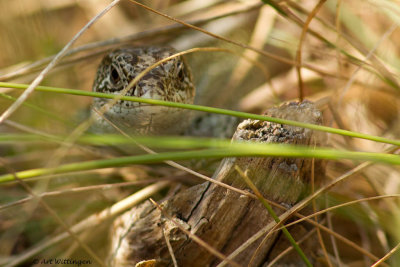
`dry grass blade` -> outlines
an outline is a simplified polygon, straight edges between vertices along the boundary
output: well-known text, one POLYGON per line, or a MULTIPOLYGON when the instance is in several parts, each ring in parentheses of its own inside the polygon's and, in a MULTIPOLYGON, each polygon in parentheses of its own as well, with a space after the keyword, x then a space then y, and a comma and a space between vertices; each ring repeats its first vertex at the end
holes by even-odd
MULTIPOLYGON (((86 244, 82 242, 75 232, 72 231, 69 225, 67 225, 49 205, 38 195, 23 181, 18 178, 13 169, 9 171, 14 174, 15 179, 32 197, 36 201, 46 209, 46 211, 50 213, 56 220, 58 224, 62 226, 65 231, 67 236, 71 236, 79 245, 81 247, 101 266, 106 266, 103 262, 86 244)), ((15 266, 28 259, 22 256, 18 256, 13 260, 7 263, 7 267, 15 266)), ((8 164, 1 161, 2 165, 8 169, 8 164)))
POLYGON ((382 195, 374 197, 364 198, 351 201, 337 205, 321 210, 317 211, 310 215, 302 217, 302 218, 287 224, 286 223, 286 227, 293 225, 294 225, 303 221, 317 216, 322 215, 331 211, 339 208, 348 206, 363 202, 368 201, 378 200, 388 198, 400 198, 400 194, 396 194, 392 195, 382 195))
MULTIPOLYGON (((241 194, 244 195, 252 197, 256 199, 257 197, 253 194, 244 190, 239 189, 214 179, 205 175, 195 171, 176 162, 170 160, 168 161, 164 161, 165 164, 193 175, 205 181, 213 183, 217 185, 228 189, 241 194)), ((103 114, 97 113, 105 120, 111 125, 119 132, 126 137, 130 139, 136 143, 142 150, 150 154, 155 154, 158 153, 149 148, 135 141, 128 135, 120 129, 114 124, 105 117, 101 115, 103 114)))
MULTIPOLYGON (((65 57, 69 57, 81 53, 86 52, 85 54, 70 60, 61 61, 57 66, 60 66, 82 61, 97 55, 117 46, 127 44, 136 41, 151 39, 160 35, 173 34, 173 33, 186 28, 186 26, 178 23, 170 25, 158 27, 152 29, 146 30, 123 37, 114 37, 104 41, 100 41, 82 45, 68 50, 65 54, 65 57), (95 50, 94 52, 88 52, 86 51, 95 50)), ((53 60, 55 56, 51 56, 34 62, 26 66, 20 68, 12 72, 8 72, 0 75, 0 81, 8 81, 40 70, 42 66, 53 60)), ((199 26, 212 21, 227 17, 249 12, 257 9, 261 7, 262 3, 255 3, 257 4, 241 7, 241 6, 234 10, 223 14, 202 19, 192 20, 188 23, 199 26)))
MULTIPOLYGON (((113 217, 127 209, 139 203, 153 195, 155 193, 170 185, 170 181, 162 181, 149 186, 138 191, 134 194, 122 200, 108 208, 96 214, 92 215, 80 222, 70 227, 68 231, 75 235, 78 233, 88 229, 94 227, 104 221, 113 217)), ((20 255, 6 265, 7 267, 15 266, 36 255, 47 248, 60 242, 64 240, 70 236, 70 233, 64 232, 34 247, 20 255)), ((99 264, 103 265, 103 260, 99 264)))
POLYGON ((200 245, 202 247, 208 251, 222 260, 226 260, 227 262, 233 266, 240 267, 240 265, 233 261, 229 259, 218 251, 211 247, 205 242, 180 225, 179 222, 177 222, 167 214, 164 211, 161 207, 161 206, 157 204, 154 200, 150 199, 150 200, 162 213, 166 218, 174 224, 190 238, 200 245))
MULTIPOLYGON (((366 256, 371 259, 377 261, 379 258, 362 248, 352 241, 340 235, 335 232, 333 232, 328 228, 322 225, 317 223, 313 220, 307 219, 306 221, 311 224, 320 229, 351 247, 355 250, 366 256)), ((266 226, 246 241, 246 242, 227 257, 229 259, 233 259, 260 238, 264 236, 264 239, 267 239, 269 237, 268 233, 271 233, 276 225, 276 223, 272 222, 266 226)), ((289 209, 286 213, 282 214, 279 218, 280 220, 287 219, 287 214, 291 212, 289 209)), ((227 262, 223 261, 217 266, 220 267, 226 266, 227 262)), ((301 216, 300 214, 296 216, 301 216)))
MULTIPOLYGON (((398 24, 397 23, 393 23, 390 28, 383 34, 381 38, 370 51, 369 51, 364 60, 366 61, 373 57, 375 50, 380 46, 383 41, 387 38, 398 28, 398 24)), ((362 67, 360 65, 352 74, 350 78, 343 89, 339 100, 339 102, 340 104, 344 96, 347 92, 355 80, 356 74, 360 71, 362 67)))
MULTIPOLYGON (((280 62, 292 65, 297 67, 297 63, 294 61, 268 52, 263 50, 259 49, 253 47, 224 37, 207 31, 199 27, 192 25, 181 20, 167 15, 160 12, 147 6, 133 0, 129 0, 129 1, 146 9, 159 15, 179 23, 185 26, 201 32, 215 38, 235 45, 243 48, 251 50, 269 58, 276 60, 280 62)), ((310 64, 305 64, 303 67, 307 68, 321 74, 326 76, 337 77, 337 76, 326 72, 314 66, 308 65, 310 64)))
MULTIPOLYGON (((279 218, 268 203, 269 202, 265 201, 263 196, 261 193, 253 183, 247 174, 247 169, 244 173, 240 168, 240 167, 236 165, 235 168, 236 170, 240 175, 249 187, 256 195, 258 198, 263 204, 268 211, 268 212, 274 219, 277 224, 279 222, 279 218)), ((282 231, 290 242, 292 246, 301 257, 303 261, 306 266, 312 266, 310 262, 304 253, 301 249, 296 241, 289 232, 286 227, 282 227, 282 231)), ((254 265, 254 262, 257 255, 259 253, 264 242, 262 242, 257 248, 253 254, 253 255, 250 261, 249 265, 254 265)), ((267 238, 263 239, 267 241, 267 238)))
POLYGON ((299 101, 303 101, 304 97, 304 91, 302 79, 301 75, 302 57, 302 47, 306 32, 307 32, 309 25, 314 17, 315 17, 319 10, 326 1, 327 0, 320 0, 309 15, 302 28, 302 32, 301 33, 297 51, 296 55, 296 59, 297 63, 296 68, 298 76, 299 92, 299 101))
MULTIPOLYGON (((269 34, 272 30, 273 25, 276 18, 276 14, 267 6, 263 6, 260 10, 257 20, 249 45, 254 47, 261 50, 266 43, 269 34)), ((240 90, 239 83, 251 70, 252 65, 245 61, 246 57, 252 61, 257 61, 259 54, 253 51, 249 50, 245 50, 243 54, 244 59, 240 58, 235 67, 230 77, 225 90, 230 89, 232 94, 236 94, 240 90)), ((226 98, 228 97, 228 93, 219 98, 216 104, 221 105, 226 102, 226 98)), ((270 76, 267 70, 266 77, 270 76)))
MULTIPOLYGON (((292 208, 290 213, 286 216, 288 217, 304 208, 311 201, 317 197, 328 191, 328 190, 347 179, 353 175, 361 171, 372 164, 371 162, 364 162, 346 173, 342 175, 313 193, 313 194, 303 200, 297 204, 292 208)), ((398 151, 398 147, 387 150, 390 152, 398 151)), ((275 227, 279 227, 278 223, 275 227)))
MULTIPOLYGON (((266 267, 271 267, 278 263, 280 259, 284 258, 285 256, 293 250, 293 247, 289 247, 285 250, 268 264, 266 267)), ((315 234, 316 230, 316 229, 314 229, 308 233, 302 239, 298 240, 298 241, 299 246, 303 242, 309 238, 314 234, 315 234)))
MULTIPOLYGON (((340 177, 336 179, 328 185, 325 186, 283 214, 279 218, 282 222, 277 224, 271 223, 261 230, 256 234, 249 239, 240 247, 234 252, 227 257, 232 259, 239 254, 249 246, 267 233, 271 233, 279 229, 280 224, 281 224, 290 217, 294 214, 302 209, 313 199, 337 184, 338 183, 361 171, 371 165, 373 163, 365 162, 340 177)), ((347 244, 368 257, 373 260, 379 260, 376 256, 361 248, 353 242, 339 235, 327 228, 311 220, 304 218, 308 222, 325 231, 333 236, 339 240, 347 244)), ((388 150, 388 152, 394 152, 399 148, 393 148, 388 150)), ((222 262, 217 266, 220 267, 225 266, 226 262, 222 262)), ((287 225, 289 226, 296 223, 301 221, 302 219, 287 225)), ((323 213, 323 210, 314 214, 317 215, 323 213)), ((268 235, 263 238, 268 239, 268 235)), ((308 217, 312 217, 315 215, 311 215, 308 217)))
MULTIPOLYGON (((393 75, 380 61, 375 55, 371 55, 371 60, 373 65, 381 75, 391 83, 395 88, 399 88, 398 82, 393 75)), ((367 55, 369 50, 358 40, 347 34, 343 32, 337 32, 337 33, 361 53, 367 55)), ((307 13, 306 10, 296 3, 292 1, 288 1, 288 4, 298 10, 305 14, 307 13)), ((297 24, 301 26, 303 25, 303 22, 291 12, 288 12, 288 16, 297 24)), ((311 30, 310 31, 313 35, 327 43, 329 43, 323 36, 311 30)), ((331 25, 325 21, 323 22, 327 25, 331 25)), ((361 61, 356 64, 360 65, 361 61)), ((347 54, 348 58, 351 55, 347 54)), ((335 28, 334 26, 330 28, 335 28)))
MULTIPOLYGON (((46 197, 64 195, 62 194, 68 194, 80 192, 85 192, 93 190, 106 190, 118 187, 132 186, 135 185, 150 184, 159 181, 159 179, 152 179, 148 180, 138 181, 119 183, 100 185, 96 185, 83 187, 71 188, 73 189, 59 190, 50 192, 46 192, 39 195, 37 196, 41 198, 42 198, 46 197)), ((16 206, 21 205, 34 199, 33 198, 32 196, 13 202, 4 205, 0 205, 0 212, 4 209, 8 209, 16 206)))
POLYGON ((105 14, 113 7, 121 1, 119 0, 115 0, 106 7, 106 8, 88 22, 64 47, 53 59, 48 65, 34 80, 30 85, 18 99, 18 100, 9 107, 0 117, 0 124, 15 112, 29 96, 34 91, 35 87, 39 85, 42 81, 46 75, 58 62, 64 56, 67 51, 80 36, 94 23, 105 14))
POLYGON ((371 267, 375 267, 380 265, 384 265, 384 262, 388 259, 394 254, 399 251, 400 247, 400 243, 398 244, 388 253, 383 257, 376 262, 372 265, 371 266, 371 267))
MULTIPOLYGON (((347 151, 359 155, 368 154, 378 162, 390 157, 396 164, 399 152, 380 141, 398 145, 400 133, 400 103, 398 74, 400 69, 399 27, 400 1, 330 0, 267 0, 229 1, 215 0, 137 1, 14 0, 0 2, 0 81, 14 80, 14 84, 2 83, 8 88, 0 88, 0 159, 0 176, 9 180, 0 186, 0 265, 23 265, 34 259, 86 259, 99 266, 107 262, 109 240, 102 233, 114 229, 108 216, 129 209, 129 205, 119 206, 118 201, 141 190, 154 189, 152 197, 158 202, 169 203, 182 191, 193 192, 203 180, 211 188, 259 204, 257 195, 212 178, 217 162, 186 160, 183 155, 199 157, 199 153, 186 150, 189 143, 198 149, 201 155, 210 156, 202 148, 214 141, 182 137, 149 137, 128 139, 114 136, 92 136, 89 116, 93 95, 90 91, 100 57, 109 51, 121 46, 170 46, 181 52, 190 68, 197 91, 191 121, 190 133, 201 137, 212 131, 208 129, 197 135, 198 118, 211 112, 244 117, 248 114, 260 114, 279 103, 305 98, 314 102, 323 115, 323 125, 332 130, 328 137, 327 150, 337 157, 327 162, 326 183, 314 190, 310 184, 311 196, 289 209, 273 202, 268 202, 284 222, 252 227, 242 229, 253 231, 234 246, 233 238, 222 248, 212 242, 218 238, 196 232, 201 227, 190 227, 191 231, 212 247, 228 256, 223 261, 206 251, 182 232, 170 220, 154 220, 165 225, 164 232, 153 235, 161 238, 159 243, 170 242, 170 246, 162 248, 170 265, 181 266, 180 245, 170 235, 175 231, 196 249, 220 266, 229 265, 228 258, 242 265, 241 259, 252 255, 262 240, 275 235, 285 226, 298 241, 303 230, 315 233, 301 245, 310 261, 321 260, 325 265, 342 266, 346 265, 400 266, 399 168, 391 164, 360 162, 360 158, 345 158, 347 151), (151 164, 120 165, 125 158, 163 158, 163 162, 151 164), (79 166, 64 173, 55 173, 61 166, 79 166), (154 151, 183 160, 174 162, 162 155, 148 155, 154 151), (32 170, 49 170, 31 178, 32 170), (12 178, 20 173, 22 181, 12 178), (78 168, 92 164, 89 170, 78 168), (374 138, 368 140, 353 137, 374 138)), ((281 251, 262 257, 263 265, 281 264, 299 256, 290 249, 279 255, 288 245, 283 237, 285 241, 273 243, 281 251)), ((223 220, 232 222, 241 216, 234 214, 211 222, 209 229, 221 226, 218 237, 229 227, 223 220)), ((148 201, 132 209, 145 206, 161 216, 159 210, 148 201)), ((249 222, 258 213, 245 208, 249 222)), ((191 214, 195 214, 202 207, 197 205, 191 214)), ((302 149, 291 152, 301 156, 302 149)), ((214 201, 221 207, 225 207, 222 201, 214 201)), ((230 212, 241 205, 231 205, 230 212)), ((163 205, 164 211, 176 215, 163 205)))
POLYGON ((178 266, 175 255, 174 256, 174 252, 169 240, 169 239, 166 235, 164 229, 162 229, 162 232, 166 243, 168 248, 169 254, 170 252, 171 257, 174 267, 178 267, 178 266))

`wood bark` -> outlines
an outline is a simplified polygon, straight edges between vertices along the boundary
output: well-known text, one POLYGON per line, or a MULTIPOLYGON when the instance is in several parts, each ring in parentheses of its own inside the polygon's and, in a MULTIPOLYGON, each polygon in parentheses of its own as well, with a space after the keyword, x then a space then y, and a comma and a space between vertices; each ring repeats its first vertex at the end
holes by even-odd
MULTIPOLYGON (((207 182, 182 191, 162 203, 161 206, 165 212, 182 226, 225 255, 229 255, 261 229, 274 220, 258 200, 212 183, 207 182)), ((110 257, 112 266, 134 266, 140 262, 151 264, 151 266, 173 266, 164 235, 168 238, 179 266, 216 266, 221 260, 216 257, 191 239, 149 202, 146 202, 119 217, 114 224, 110 257)), ((265 198, 287 206, 293 205, 308 193, 310 187, 312 159, 298 158, 255 157, 245 157, 241 158, 225 158, 212 178, 240 189, 249 190, 243 179, 235 169, 236 165, 247 172, 248 176, 265 198)), ((256 142, 303 145, 308 146, 320 145, 323 140, 322 136, 309 129, 261 121, 246 120, 238 126, 232 140, 256 142)), ((285 247, 285 237, 276 232, 265 242, 261 244, 261 237, 232 259, 241 266, 262 266, 267 263, 285 247)), ((300 103, 294 102, 285 104, 267 111, 265 115, 315 124, 322 124, 322 116, 313 103, 306 101, 300 103)), ((315 160, 315 180, 317 184, 323 179, 324 173, 323 162, 315 160)), ((301 266, 297 255, 293 254, 282 266, 301 266)), ((294 233, 303 234, 309 230, 298 224, 294 233)), ((313 253, 313 242, 305 250, 313 253)), ((274 209, 278 215, 285 211, 278 209, 274 209)), ((312 255, 307 255, 312 259, 312 255)))

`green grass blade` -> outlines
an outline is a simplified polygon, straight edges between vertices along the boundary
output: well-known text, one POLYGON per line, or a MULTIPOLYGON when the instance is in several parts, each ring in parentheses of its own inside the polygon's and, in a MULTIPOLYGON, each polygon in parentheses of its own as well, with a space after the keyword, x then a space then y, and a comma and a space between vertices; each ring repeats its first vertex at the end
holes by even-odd
MULTIPOLYGON (((400 156, 391 154, 364 152, 353 152, 322 148, 313 148, 298 146, 271 144, 247 143, 233 143, 230 147, 224 148, 216 148, 188 151, 168 152, 156 154, 151 154, 135 156, 122 157, 110 159, 73 163, 63 165, 53 168, 42 168, 23 171, 16 173, 20 179, 24 179, 53 174, 57 174, 97 169, 124 166, 132 164, 156 163, 168 160, 175 160, 173 161, 192 159, 213 158, 255 156, 295 157, 306 158, 317 158, 333 160, 349 159, 353 160, 378 162, 396 165, 400 165, 400 156)), ((10 174, 0 176, 0 183, 2 183, 14 180, 14 176, 10 174)))
MULTIPOLYGON (((251 190, 255 193, 258 199, 263 205, 267 210, 276 223, 280 223, 281 222, 278 216, 274 211, 272 207, 269 204, 264 198, 257 188, 253 183, 249 177, 236 165, 235 168, 242 178, 246 183, 251 190)), ((282 226, 282 231, 291 244, 292 246, 299 255, 303 261, 308 267, 312 267, 312 265, 303 251, 290 233, 285 226, 282 226)))
MULTIPOLYGON (((396 140, 372 135, 339 129, 295 121, 270 117, 262 115, 258 115, 249 113, 223 109, 198 105, 173 102, 151 99, 146 99, 138 97, 126 96, 122 97, 115 95, 71 89, 51 87, 39 86, 35 89, 39 91, 68 94, 92 97, 105 98, 110 99, 119 98, 122 100, 163 106, 193 110, 226 115, 257 120, 266 121, 300 127, 320 131, 352 137, 364 139, 372 141, 400 146, 400 140, 396 140)), ((28 85, 22 84, 8 83, 0 82, 0 87, 14 88, 19 89, 24 89, 28 87, 28 85)))

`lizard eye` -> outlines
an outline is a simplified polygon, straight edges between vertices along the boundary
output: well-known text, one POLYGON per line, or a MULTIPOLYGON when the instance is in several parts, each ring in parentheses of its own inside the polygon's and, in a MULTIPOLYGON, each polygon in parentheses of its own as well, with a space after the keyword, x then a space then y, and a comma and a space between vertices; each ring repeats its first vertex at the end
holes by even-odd
POLYGON ((118 71, 113 67, 112 66, 111 73, 111 81, 115 84, 116 84, 120 81, 120 77, 118 71))
POLYGON ((184 81, 184 80, 186 76, 185 68, 184 63, 183 65, 182 63, 178 65, 178 72, 177 76, 180 81, 184 81))

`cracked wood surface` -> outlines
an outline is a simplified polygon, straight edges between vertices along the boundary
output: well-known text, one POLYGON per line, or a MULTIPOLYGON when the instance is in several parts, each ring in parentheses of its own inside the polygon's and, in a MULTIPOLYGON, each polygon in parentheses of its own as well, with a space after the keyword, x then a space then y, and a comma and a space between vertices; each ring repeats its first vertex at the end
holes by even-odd
MULTIPOLYGON (((258 200, 212 183, 206 182, 178 193, 161 204, 164 211, 182 226, 225 255, 229 255, 253 235, 274 220, 258 200)), ((172 266, 172 260, 167 248, 163 230, 172 247, 179 266, 215 266, 221 261, 189 238, 175 224, 164 217, 160 211, 148 201, 122 215, 114 222, 110 260, 112 266, 135 266, 138 262, 151 260, 157 266, 172 266)), ((225 158, 212 178, 241 189, 249 190, 247 186, 234 167, 238 166, 243 170, 247 170, 248 175, 265 198, 290 207, 309 192, 312 160, 299 158, 255 157, 243 157, 241 158, 225 158)), ((238 127, 232 140, 313 146, 322 144, 323 136, 309 129, 261 121, 245 120, 238 127)), ((251 266, 261 266, 271 260, 269 256, 278 254, 273 249, 282 245, 280 234, 276 231, 260 248, 261 238, 253 243, 233 259, 237 264, 245 266, 251 262, 251 266), (253 256, 257 248, 257 253, 253 256)), ((310 101, 286 103, 279 107, 269 109, 265 115, 316 124, 322 124, 322 115, 310 101)), ((315 160, 315 180, 318 185, 324 174, 322 161, 315 160)), ((286 266, 299 261, 295 254, 286 266)), ((308 232, 301 227, 295 230, 297 234, 308 232)), ((273 208, 278 215, 285 211, 273 208)), ((313 251, 311 243, 309 250, 313 251)))

